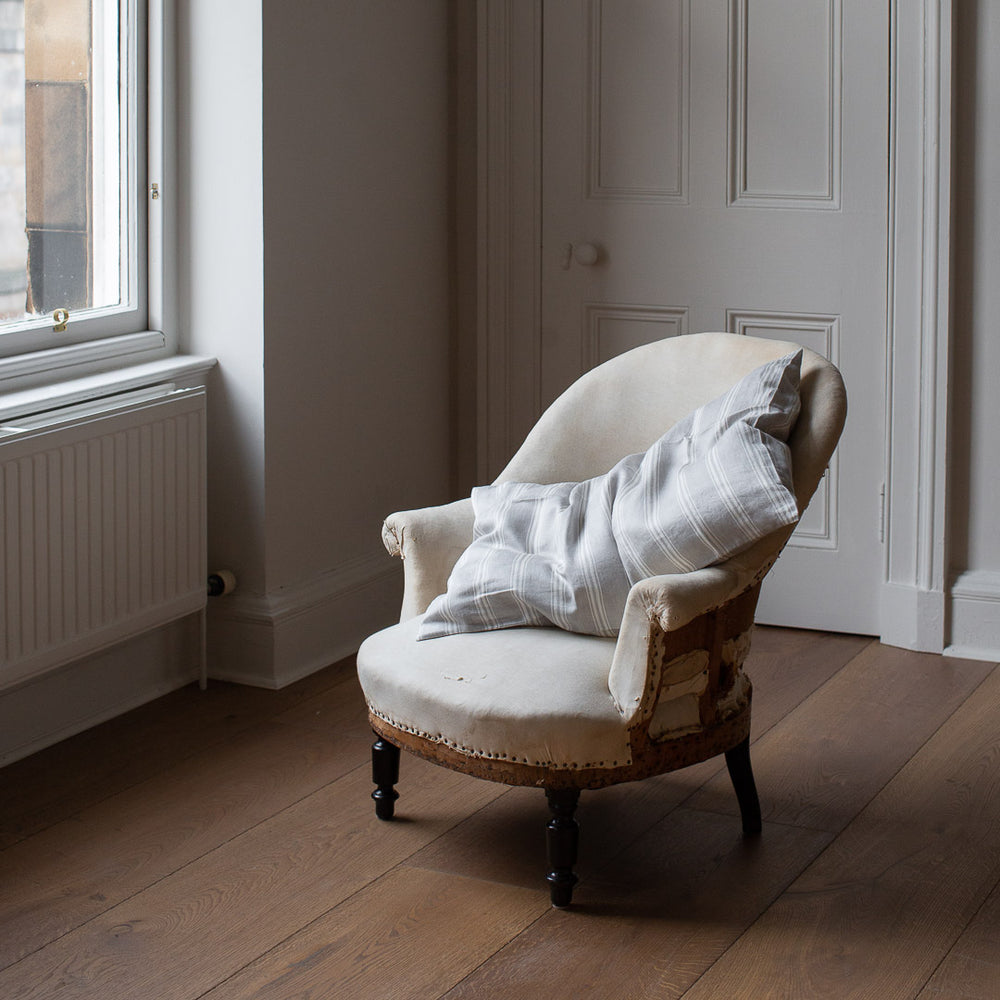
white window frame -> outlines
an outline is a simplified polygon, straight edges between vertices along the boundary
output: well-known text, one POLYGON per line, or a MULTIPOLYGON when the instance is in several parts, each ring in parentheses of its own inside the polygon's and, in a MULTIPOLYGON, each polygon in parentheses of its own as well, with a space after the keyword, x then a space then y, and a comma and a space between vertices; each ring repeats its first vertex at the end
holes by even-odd
POLYGON ((51 383, 171 356, 177 353, 176 307, 172 297, 175 286, 176 225, 175 114, 173 105, 175 56, 174 45, 175 0, 129 0, 129 31, 137 56, 130 62, 129 99, 135 102, 138 143, 133 144, 131 169, 137 182, 129 224, 133 231, 122 233, 122 238, 135 240, 141 251, 128 276, 134 309, 89 310, 87 319, 71 320, 63 335, 51 334, 51 317, 33 319, 0 336, 0 393, 51 383), (157 197, 151 197, 154 183, 157 197))

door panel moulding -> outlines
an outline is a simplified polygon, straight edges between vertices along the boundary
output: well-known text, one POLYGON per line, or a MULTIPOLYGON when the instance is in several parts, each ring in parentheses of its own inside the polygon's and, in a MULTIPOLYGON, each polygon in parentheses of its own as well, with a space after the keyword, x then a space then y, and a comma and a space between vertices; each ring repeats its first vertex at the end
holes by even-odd
MULTIPOLYGON (((886 347, 886 483, 885 566, 880 617, 883 642, 938 653, 945 647, 947 377, 948 373, 950 229, 940 221, 950 219, 952 0, 892 1, 890 10, 889 235, 886 347)), ((521 4, 508 0, 478 0, 478 301, 477 314, 479 479, 494 478, 536 418, 540 404, 537 374, 541 345, 541 3, 521 4)))
POLYGON ((478 165, 477 234, 477 481, 492 481, 533 424, 540 405, 540 317, 541 119, 541 5, 513 0, 477 0, 477 159, 478 165))

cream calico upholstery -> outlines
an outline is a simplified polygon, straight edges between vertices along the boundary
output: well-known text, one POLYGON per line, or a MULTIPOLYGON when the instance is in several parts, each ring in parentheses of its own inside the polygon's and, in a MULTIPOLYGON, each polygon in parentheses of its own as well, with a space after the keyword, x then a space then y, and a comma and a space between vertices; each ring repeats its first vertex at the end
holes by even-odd
MULTIPOLYGON (((474 519, 469 499, 444 506, 394 514, 385 520, 383 538, 390 552, 403 558, 405 588, 400 623, 367 639, 358 654, 358 671, 378 739, 372 756, 379 816, 391 818, 399 747, 453 768, 494 780, 546 788, 554 814, 549 826, 552 899, 557 906, 570 902, 575 835, 572 813, 579 790, 660 773, 725 752, 741 805, 745 831, 759 830, 759 814, 748 755, 751 685, 743 673, 759 586, 795 526, 778 530, 725 562, 690 573, 649 578, 631 587, 618 639, 578 635, 549 628, 522 628, 415 641, 420 618, 433 598, 445 591, 450 570, 471 541, 474 519)), ((798 345, 712 332, 673 338, 630 351, 585 374, 546 411, 497 481, 553 483, 580 481, 604 473, 625 455, 645 450, 685 414, 714 398, 759 365, 798 349, 798 345)), ((846 394, 839 373, 829 362, 806 349, 802 360, 801 412, 789 439, 796 500, 801 514, 813 494, 836 446, 846 414, 846 394)))
POLYGON ((393 727, 454 748, 465 754, 556 769, 619 766, 631 762, 623 709, 615 702, 608 683, 609 665, 614 654, 615 640, 569 633, 552 628, 523 628, 449 636, 445 640, 415 641, 419 617, 371 637, 364 649, 363 685, 372 711, 393 727), (400 646, 406 646, 405 660, 400 657, 400 646))

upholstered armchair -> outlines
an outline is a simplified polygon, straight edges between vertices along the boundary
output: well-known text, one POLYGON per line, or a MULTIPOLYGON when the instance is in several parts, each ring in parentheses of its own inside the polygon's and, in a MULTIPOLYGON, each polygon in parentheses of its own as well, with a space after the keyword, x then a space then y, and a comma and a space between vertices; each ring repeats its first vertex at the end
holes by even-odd
MULTIPOLYGON (((444 506, 393 514, 384 522, 383 539, 390 553, 403 559, 404 593, 400 622, 366 640, 358 654, 358 671, 377 739, 371 752, 377 816, 393 818, 400 748, 441 765, 485 779, 545 789, 551 812, 547 830, 548 878, 553 906, 571 903, 578 835, 574 814, 580 791, 648 777, 724 754, 735 789, 746 835, 761 831, 760 809, 750 763, 751 683, 743 672, 761 583, 795 527, 789 522, 713 565, 641 578, 630 585, 617 635, 581 634, 554 627, 527 626, 468 632, 417 640, 429 606, 448 589, 450 575, 474 538, 475 513, 470 498, 444 506)), ((797 345, 728 334, 680 336, 635 349, 592 370, 577 381, 544 413, 496 483, 577 483, 607 474, 623 457, 644 452, 669 429, 764 364, 799 350, 797 345)), ((787 439, 794 518, 805 509, 837 445, 846 414, 846 397, 839 371, 825 359, 806 349, 801 356, 800 408, 787 439)))

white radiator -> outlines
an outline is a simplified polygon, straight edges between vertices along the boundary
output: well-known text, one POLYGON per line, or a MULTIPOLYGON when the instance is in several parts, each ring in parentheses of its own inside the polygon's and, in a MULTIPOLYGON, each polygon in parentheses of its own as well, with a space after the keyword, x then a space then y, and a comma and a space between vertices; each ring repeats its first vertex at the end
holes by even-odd
POLYGON ((91 652, 203 608, 206 602, 205 513, 205 390, 158 386, 0 423, 0 689, 15 685, 91 652))

